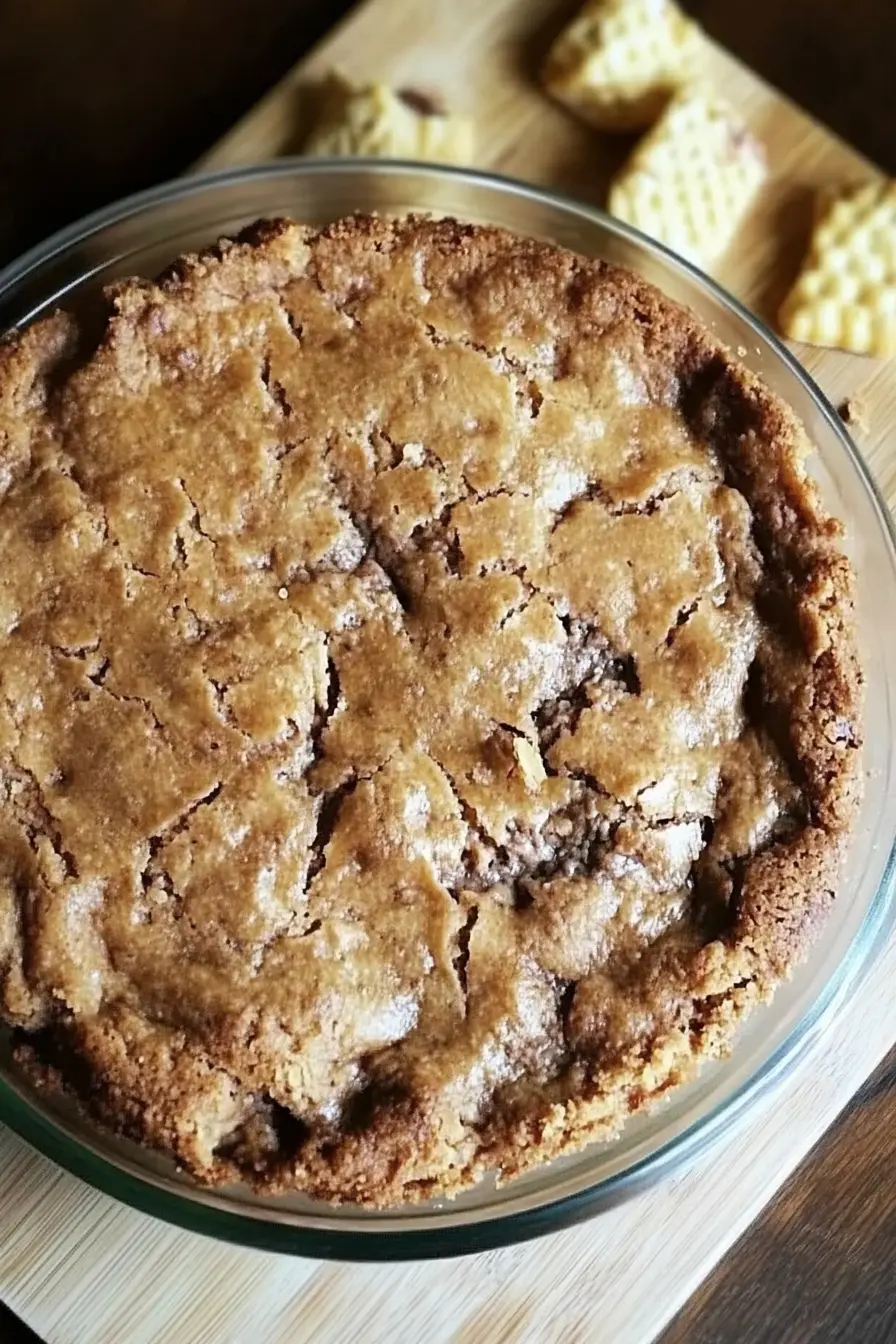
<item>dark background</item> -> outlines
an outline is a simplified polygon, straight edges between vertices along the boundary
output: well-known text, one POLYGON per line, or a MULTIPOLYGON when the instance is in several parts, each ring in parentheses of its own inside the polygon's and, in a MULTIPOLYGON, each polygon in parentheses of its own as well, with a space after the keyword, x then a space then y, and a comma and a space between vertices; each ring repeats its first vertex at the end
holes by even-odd
MULTIPOLYGON (((0 142, 0 266, 53 230, 124 194, 176 175, 202 153, 352 7, 348 0, 0 0, 0 82, 7 112, 0 142)), ((837 1124, 701 1288, 663 1337, 663 1344, 892 1344, 896 1339, 896 1055, 893 1051, 837 1124)), ((896 0, 681 0, 716 39, 876 162, 896 176, 896 0)), ((35 1338, 18 1333, 0 1305, 0 1342, 35 1338)))
MULTIPOLYGON (((348 0, 0 0, 0 83, 6 107, 5 127, 0 139, 0 265, 62 225, 115 198, 178 174, 215 141, 351 7, 348 0)), ((681 0, 713 36, 889 171, 896 173, 896 0, 681 0)))

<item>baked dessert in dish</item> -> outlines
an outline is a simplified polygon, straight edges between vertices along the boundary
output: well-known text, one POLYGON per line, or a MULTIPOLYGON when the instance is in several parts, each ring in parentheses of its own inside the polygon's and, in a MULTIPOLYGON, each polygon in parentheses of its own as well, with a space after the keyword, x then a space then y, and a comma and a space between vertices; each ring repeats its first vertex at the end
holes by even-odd
POLYGON ((860 789, 861 700, 848 559, 803 467, 806 441, 795 417, 686 312, 631 273, 497 230, 440 221, 353 217, 319 231, 275 221, 175 265, 164 278, 116 285, 100 332, 60 313, 0 348, 0 697, 0 1013, 15 1035, 17 1061, 39 1087, 68 1090, 99 1120, 172 1155, 197 1178, 377 1206, 455 1193, 491 1170, 507 1178, 618 1129, 731 1044, 738 1023, 803 957, 831 904, 860 789))

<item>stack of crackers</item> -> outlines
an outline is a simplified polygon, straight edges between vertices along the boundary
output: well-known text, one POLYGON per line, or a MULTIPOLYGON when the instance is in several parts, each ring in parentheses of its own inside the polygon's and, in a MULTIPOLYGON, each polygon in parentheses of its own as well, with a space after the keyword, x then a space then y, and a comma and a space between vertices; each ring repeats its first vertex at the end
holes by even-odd
MULTIPOLYGON (((701 84, 702 33, 671 0, 589 0, 580 14, 556 40, 541 76, 548 91, 588 123, 606 131, 651 126, 611 184, 609 210, 697 264, 710 267, 728 246, 766 178, 765 151, 736 112, 701 84)), ((819 203, 815 225, 803 267, 778 316, 783 334, 796 340, 882 356, 896 353, 896 182, 855 185, 827 194, 819 203)))
MULTIPOLYGON (((586 0, 584 7, 556 40, 541 71, 544 88, 577 116, 602 132, 645 131, 611 184, 608 210, 700 267, 711 269, 730 245, 767 178, 766 152, 741 115, 711 88, 702 66, 707 44, 700 28, 671 0, 586 0)), ((896 182, 849 186, 822 200, 803 268, 779 313, 782 333, 797 340, 871 354, 896 354, 896 182)), ((450 111, 415 93, 395 92, 378 83, 359 88, 334 75, 323 88, 318 120, 305 147, 308 154, 365 155, 466 164, 474 159, 473 119, 450 111)))
POLYGON ((740 116, 701 80, 702 32, 671 0, 589 0, 580 14, 558 38, 550 52, 542 74, 545 89, 589 124, 608 131, 650 128, 611 183, 609 210, 696 264, 710 267, 725 250, 766 177, 765 151, 740 116))

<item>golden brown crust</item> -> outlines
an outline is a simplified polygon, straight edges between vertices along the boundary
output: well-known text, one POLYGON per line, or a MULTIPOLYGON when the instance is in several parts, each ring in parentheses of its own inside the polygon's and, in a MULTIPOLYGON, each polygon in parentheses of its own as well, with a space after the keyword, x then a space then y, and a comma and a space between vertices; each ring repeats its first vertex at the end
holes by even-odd
POLYGON ((323 1199, 388 1203, 457 1191, 490 1167, 509 1175, 616 1129, 729 1044, 738 1021, 804 954, 831 901, 860 786, 860 673, 854 645, 851 567, 802 467, 803 434, 793 415, 683 311, 634 275, 502 232, 442 221, 354 218, 317 233, 278 221, 178 264, 159 281, 117 285, 99 347, 80 352, 74 321, 58 316, 0 347, 0 519, 6 563, 0 586, 0 1013, 20 1033, 20 1061, 46 1087, 70 1086, 99 1118, 172 1153, 201 1179, 306 1191, 323 1199))

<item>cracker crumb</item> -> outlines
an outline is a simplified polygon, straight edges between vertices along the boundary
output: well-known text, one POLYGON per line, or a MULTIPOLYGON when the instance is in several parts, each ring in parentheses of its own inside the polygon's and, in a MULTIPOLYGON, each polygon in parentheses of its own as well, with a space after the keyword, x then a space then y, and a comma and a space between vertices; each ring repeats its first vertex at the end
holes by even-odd
POLYGON ((843 399, 838 406, 838 414, 845 424, 863 434, 867 434, 869 427, 865 403, 858 397, 852 396, 843 399))

